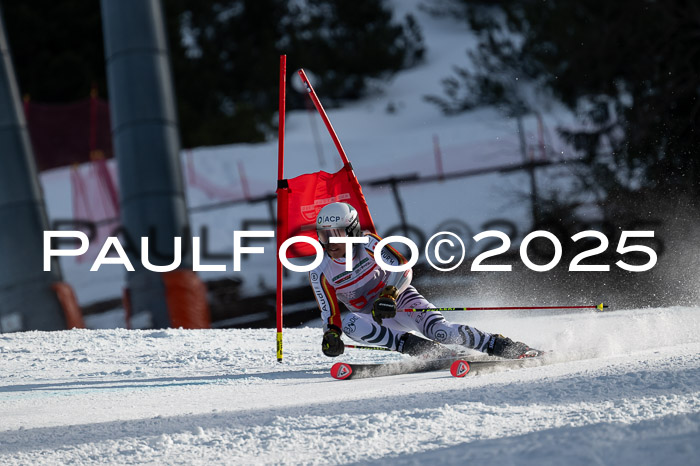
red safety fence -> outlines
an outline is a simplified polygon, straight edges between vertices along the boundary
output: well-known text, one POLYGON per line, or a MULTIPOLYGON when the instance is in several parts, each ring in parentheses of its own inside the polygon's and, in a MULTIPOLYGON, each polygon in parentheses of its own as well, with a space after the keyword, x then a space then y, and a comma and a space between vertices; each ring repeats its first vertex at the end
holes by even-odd
POLYGON ((91 97, 84 100, 65 104, 56 104, 36 103, 25 99, 24 106, 26 119, 38 169, 42 171, 86 162, 96 157, 111 158, 113 154, 108 102, 96 97, 91 97))

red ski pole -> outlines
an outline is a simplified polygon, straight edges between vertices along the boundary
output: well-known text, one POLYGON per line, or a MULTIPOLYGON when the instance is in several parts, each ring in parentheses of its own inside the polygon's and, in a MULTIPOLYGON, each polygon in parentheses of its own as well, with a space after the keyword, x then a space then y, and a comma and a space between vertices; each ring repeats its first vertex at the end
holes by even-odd
POLYGON ((450 311, 468 311, 491 310, 536 310, 559 309, 594 309, 601 312, 608 308, 608 306, 602 303, 597 305, 571 306, 523 306, 501 307, 452 307, 430 308, 410 308, 397 310, 397 312, 422 312, 437 311, 441 312, 450 311))

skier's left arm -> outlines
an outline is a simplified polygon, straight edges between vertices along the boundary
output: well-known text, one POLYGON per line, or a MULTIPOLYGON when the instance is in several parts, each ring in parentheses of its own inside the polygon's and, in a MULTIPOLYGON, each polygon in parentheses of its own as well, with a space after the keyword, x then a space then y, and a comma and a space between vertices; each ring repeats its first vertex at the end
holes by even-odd
POLYGON ((341 338, 342 332, 341 328, 342 323, 339 304, 336 295, 335 290, 328 281, 323 272, 323 265, 309 273, 309 279, 319 307, 324 325, 324 333, 322 343, 322 351, 326 356, 335 357, 344 353, 344 345, 341 338))
MULTIPOLYGON (((410 285, 412 278, 412 268, 404 271, 388 271, 388 275, 385 281, 385 287, 395 287, 397 291, 397 295, 401 293, 410 285)), ((381 251, 381 259, 387 264, 393 266, 400 266, 409 262, 396 249, 387 244, 381 251)), ((368 234, 369 242, 366 246, 374 258, 376 247, 381 238, 373 234, 368 234)))
MULTIPOLYGON (((384 318, 393 318, 396 314, 396 301, 398 297, 410 284, 412 276, 412 268, 402 271, 388 271, 388 275, 385 281, 385 285, 374 303, 372 311, 372 315, 375 321, 381 325, 384 318)), ((388 245, 380 251, 382 261, 388 265, 397 266, 406 264, 407 260, 395 249, 388 245)), ((370 239, 369 246, 376 262, 376 245, 379 241, 378 237, 370 234, 370 239)))

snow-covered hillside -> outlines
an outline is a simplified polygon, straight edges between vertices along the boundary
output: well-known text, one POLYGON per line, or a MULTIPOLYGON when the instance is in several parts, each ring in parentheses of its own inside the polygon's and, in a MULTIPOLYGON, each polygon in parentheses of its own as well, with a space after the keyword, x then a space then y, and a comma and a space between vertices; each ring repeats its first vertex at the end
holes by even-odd
MULTIPOLYGON (((31 332, 0 335, 0 419, 0 464, 349 464, 414 464, 591 465, 697 464, 700 457, 700 308, 668 308, 595 313, 532 315, 488 313, 473 314, 469 322, 486 330, 497 331, 553 351, 546 365, 457 379, 444 372, 344 381, 333 380, 327 372, 333 361, 320 355, 320 329, 307 328, 286 330, 285 362, 276 363, 273 330, 139 331, 113 330, 77 330, 51 333, 31 332)), ((339 358, 346 361, 395 360, 402 356, 348 352, 339 358)), ((464 321, 466 316, 451 315, 452 319, 464 321)))

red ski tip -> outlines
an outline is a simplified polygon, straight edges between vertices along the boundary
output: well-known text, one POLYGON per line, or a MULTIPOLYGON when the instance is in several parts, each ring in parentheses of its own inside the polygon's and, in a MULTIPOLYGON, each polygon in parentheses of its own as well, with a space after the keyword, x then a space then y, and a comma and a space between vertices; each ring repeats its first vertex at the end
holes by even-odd
POLYGON ((339 362, 334 364, 331 369, 331 373, 332 377, 339 380, 343 380, 349 378, 352 374, 352 367, 348 364, 339 362))
POLYGON ((456 360, 451 364, 450 371, 451 375, 459 378, 464 377, 468 374, 470 370, 470 366, 468 361, 464 360, 456 360))

